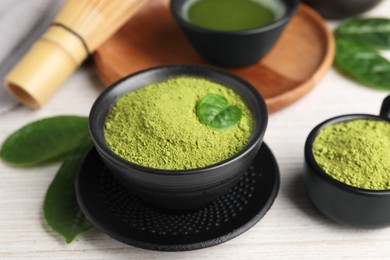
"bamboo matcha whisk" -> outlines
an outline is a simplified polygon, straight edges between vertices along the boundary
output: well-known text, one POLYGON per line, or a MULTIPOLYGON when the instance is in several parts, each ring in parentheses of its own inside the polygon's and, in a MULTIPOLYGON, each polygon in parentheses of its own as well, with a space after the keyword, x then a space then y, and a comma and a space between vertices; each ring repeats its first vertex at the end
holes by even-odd
POLYGON ((27 106, 34 108, 39 108, 66 78, 95 50, 128 20, 148 0, 67 0, 54 21, 45 34, 33 45, 29 51, 23 58, 6 77, 5 87, 14 97, 27 106))

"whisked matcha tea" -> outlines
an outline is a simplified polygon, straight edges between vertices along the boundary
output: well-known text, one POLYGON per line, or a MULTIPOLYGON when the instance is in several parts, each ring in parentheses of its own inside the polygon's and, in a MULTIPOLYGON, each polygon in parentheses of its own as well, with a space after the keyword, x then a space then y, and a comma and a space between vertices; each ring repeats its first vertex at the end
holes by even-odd
POLYGON ((237 31, 253 29, 265 26, 281 18, 286 13, 286 7, 282 0, 190 0, 183 6, 184 17, 190 22, 200 27, 222 31, 237 31))

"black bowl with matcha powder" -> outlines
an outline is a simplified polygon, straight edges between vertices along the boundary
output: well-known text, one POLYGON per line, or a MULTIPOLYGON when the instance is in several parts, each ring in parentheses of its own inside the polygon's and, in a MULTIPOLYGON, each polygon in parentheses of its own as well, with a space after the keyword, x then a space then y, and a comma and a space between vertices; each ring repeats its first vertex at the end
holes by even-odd
POLYGON ((264 100, 252 85, 244 80, 228 72, 207 66, 193 65, 171 65, 146 70, 132 75, 115 84, 102 93, 93 106, 90 116, 90 129, 92 138, 101 157, 112 173, 126 186, 145 200, 162 207, 173 209, 186 209, 202 206, 228 191, 247 170, 260 148, 267 124, 268 114, 264 100))
POLYGON ((380 116, 360 114, 345 115, 329 119, 315 127, 309 135, 305 145, 305 157, 307 166, 304 176, 305 187, 311 199, 318 209, 331 219, 344 224, 365 228, 377 228, 390 226, 390 95, 383 102, 380 116))

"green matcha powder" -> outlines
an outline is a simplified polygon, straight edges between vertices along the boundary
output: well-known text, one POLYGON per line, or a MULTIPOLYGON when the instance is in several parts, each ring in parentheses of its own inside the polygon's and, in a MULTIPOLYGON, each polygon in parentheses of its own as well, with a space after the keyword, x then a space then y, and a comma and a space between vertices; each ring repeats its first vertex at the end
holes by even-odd
POLYGON ((385 190, 390 189, 390 123, 382 121, 368 120, 359 119, 335 124, 326 127, 320 131, 313 144, 313 153, 316 161, 325 172, 334 178, 342 182, 355 187, 372 190, 385 190))
POLYGON ((240 96, 232 90, 221 85, 201 78, 189 77, 176 77, 162 82, 151 84, 122 96, 112 108, 107 117, 104 131, 106 142, 113 152, 132 163, 152 168, 172 170, 190 169, 204 167, 217 163, 235 155, 247 144, 253 129, 253 120, 251 112, 240 96), (242 117, 238 125, 229 129, 223 130, 214 129, 200 123, 196 115, 196 105, 203 97, 211 93, 219 94, 226 97, 230 105, 238 106, 242 111, 242 117))

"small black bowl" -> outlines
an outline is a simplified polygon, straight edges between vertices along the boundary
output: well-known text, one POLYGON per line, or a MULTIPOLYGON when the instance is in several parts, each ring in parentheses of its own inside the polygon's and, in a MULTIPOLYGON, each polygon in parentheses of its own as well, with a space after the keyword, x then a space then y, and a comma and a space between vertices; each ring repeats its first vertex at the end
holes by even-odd
POLYGON ((390 95, 384 101, 382 105, 381 112, 379 116, 364 114, 357 114, 345 115, 329 119, 315 127, 309 135, 306 141, 305 148, 306 169, 304 172, 304 181, 307 193, 317 208, 324 214, 334 221, 347 225, 364 228, 377 228, 390 226, 390 190, 370 190, 353 187, 337 180, 328 175, 316 162, 312 150, 313 143, 320 130, 329 125, 342 122, 358 119, 378 120, 383 121, 390 122, 390 95))
POLYGON ((210 67, 197 65, 169 65, 145 70, 129 76, 114 84, 100 95, 93 105, 89 119, 90 132, 95 146, 103 161, 114 175, 127 187, 144 200, 163 208, 182 210, 200 207, 212 201, 226 192, 238 181, 250 165, 260 148, 267 124, 268 116, 265 101, 249 83, 234 75, 224 71, 210 67), (238 93, 247 104, 253 114, 254 122, 253 132, 247 145, 238 153, 232 157, 213 165, 207 167, 188 170, 165 170, 149 168, 134 164, 119 157, 107 146, 104 136, 104 123, 111 108, 122 95, 151 83, 163 81, 171 77, 184 76, 184 75, 208 79, 232 89, 238 93))
POLYGON ((321 15, 327 19, 340 19, 349 17, 357 15, 369 10, 379 4, 383 0, 302 0, 306 3, 318 11, 321 15))
POLYGON ((171 0, 170 5, 171 12, 174 19, 187 37, 192 45, 200 55, 210 62, 221 66, 232 67, 238 67, 250 65, 259 61, 271 48, 275 43, 283 30, 296 11, 300 1, 298 0, 282 0, 286 5, 286 12, 284 16, 272 23, 268 25, 254 29, 238 31, 220 31, 202 28, 191 23, 184 18, 182 14, 183 5, 187 0, 171 0))

